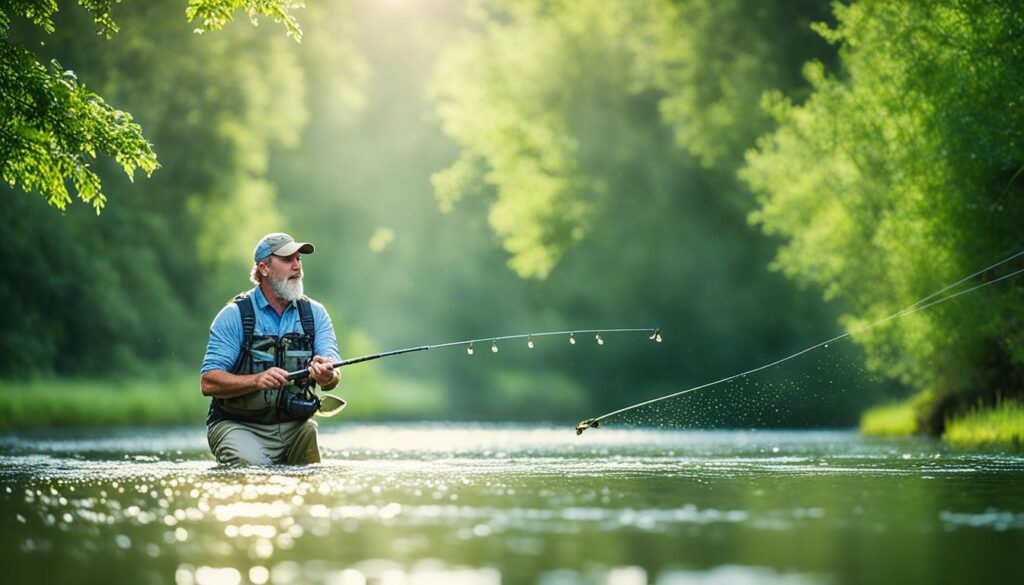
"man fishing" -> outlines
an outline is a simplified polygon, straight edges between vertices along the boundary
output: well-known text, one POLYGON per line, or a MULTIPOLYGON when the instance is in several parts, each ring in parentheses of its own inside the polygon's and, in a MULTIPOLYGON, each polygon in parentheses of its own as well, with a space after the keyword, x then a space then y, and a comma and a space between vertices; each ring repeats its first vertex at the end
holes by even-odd
POLYGON ((227 465, 266 464, 306 464, 320 461, 316 424, 311 418, 321 404, 312 387, 318 384, 324 390, 335 389, 341 378, 333 364, 340 356, 332 323, 323 305, 303 295, 301 255, 314 253, 313 244, 297 242, 285 233, 271 233, 263 237, 256 246, 250 279, 256 285, 254 289, 240 294, 220 311, 211 325, 209 342, 201 370, 201 391, 212 399, 207 419, 209 447, 219 463, 227 465), (308 369, 308 379, 289 381, 289 371, 308 369))

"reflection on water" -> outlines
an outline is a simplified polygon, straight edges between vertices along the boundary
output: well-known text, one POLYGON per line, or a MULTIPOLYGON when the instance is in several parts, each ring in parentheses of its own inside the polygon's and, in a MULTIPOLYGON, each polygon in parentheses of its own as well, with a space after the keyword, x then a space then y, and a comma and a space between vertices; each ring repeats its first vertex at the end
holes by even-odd
POLYGON ((568 427, 398 426, 347 426, 322 432, 323 464, 299 468, 220 469, 206 452, 204 429, 0 437, 0 554, 15 582, 231 584, 570 583, 790 583, 991 581, 1021 574, 1024 545, 1024 457, 1011 454, 957 452, 929 440, 867 440, 845 432, 683 432, 604 429, 579 438, 568 427))

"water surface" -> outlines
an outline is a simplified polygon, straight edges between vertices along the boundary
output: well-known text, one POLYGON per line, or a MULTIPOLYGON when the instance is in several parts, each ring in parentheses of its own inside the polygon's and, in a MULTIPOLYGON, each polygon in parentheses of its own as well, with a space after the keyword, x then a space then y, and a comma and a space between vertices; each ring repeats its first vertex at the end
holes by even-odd
POLYGON ((7 582, 232 584, 573 583, 671 584, 711 583, 1012 582, 1024 572, 1024 457, 1014 454, 955 451, 936 441, 864 439, 851 432, 733 432, 596 429, 577 437, 570 427, 345 425, 322 430, 323 464, 301 468, 220 469, 206 450, 204 429, 25 434, 0 437, 0 549, 7 582))

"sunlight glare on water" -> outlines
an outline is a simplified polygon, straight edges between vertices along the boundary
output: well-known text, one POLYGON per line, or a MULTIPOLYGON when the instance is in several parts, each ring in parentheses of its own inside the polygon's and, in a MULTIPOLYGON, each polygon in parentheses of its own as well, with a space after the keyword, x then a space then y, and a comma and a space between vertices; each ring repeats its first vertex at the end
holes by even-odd
POLYGON ((77 582, 232 583, 826 583, 884 573, 914 580, 933 574, 936 550, 971 545, 980 556, 968 563, 941 556, 944 572, 999 577, 1024 542, 1024 499, 1018 487, 1024 475, 1024 458, 1014 454, 957 452, 931 440, 867 440, 849 432, 689 431, 601 428, 578 438, 570 427, 459 425, 350 425, 322 430, 323 462, 314 466, 231 469, 217 468, 207 451, 203 429, 7 436, 0 439, 0 512, 8 529, 0 537, 7 563, 19 581, 73 579, 77 582), (877 559, 866 567, 840 560, 851 554, 877 559), (852 537, 862 543, 853 551, 844 544, 852 537), (104 563, 127 567, 111 575, 104 563), (985 554, 1004 562, 982 564, 985 554))

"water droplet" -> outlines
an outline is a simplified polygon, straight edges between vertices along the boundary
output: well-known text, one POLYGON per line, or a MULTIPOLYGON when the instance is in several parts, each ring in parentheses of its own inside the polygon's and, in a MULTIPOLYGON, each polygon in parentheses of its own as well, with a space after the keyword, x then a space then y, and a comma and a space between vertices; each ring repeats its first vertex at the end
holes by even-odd
POLYGON ((255 585, 262 585, 268 582, 270 575, 270 571, 265 567, 257 565, 258 566, 251 567, 248 572, 249 580, 255 585))
POLYGON ((575 345, 576 343, 576 341, 573 333, 570 333, 569 342, 570 344, 575 345))

